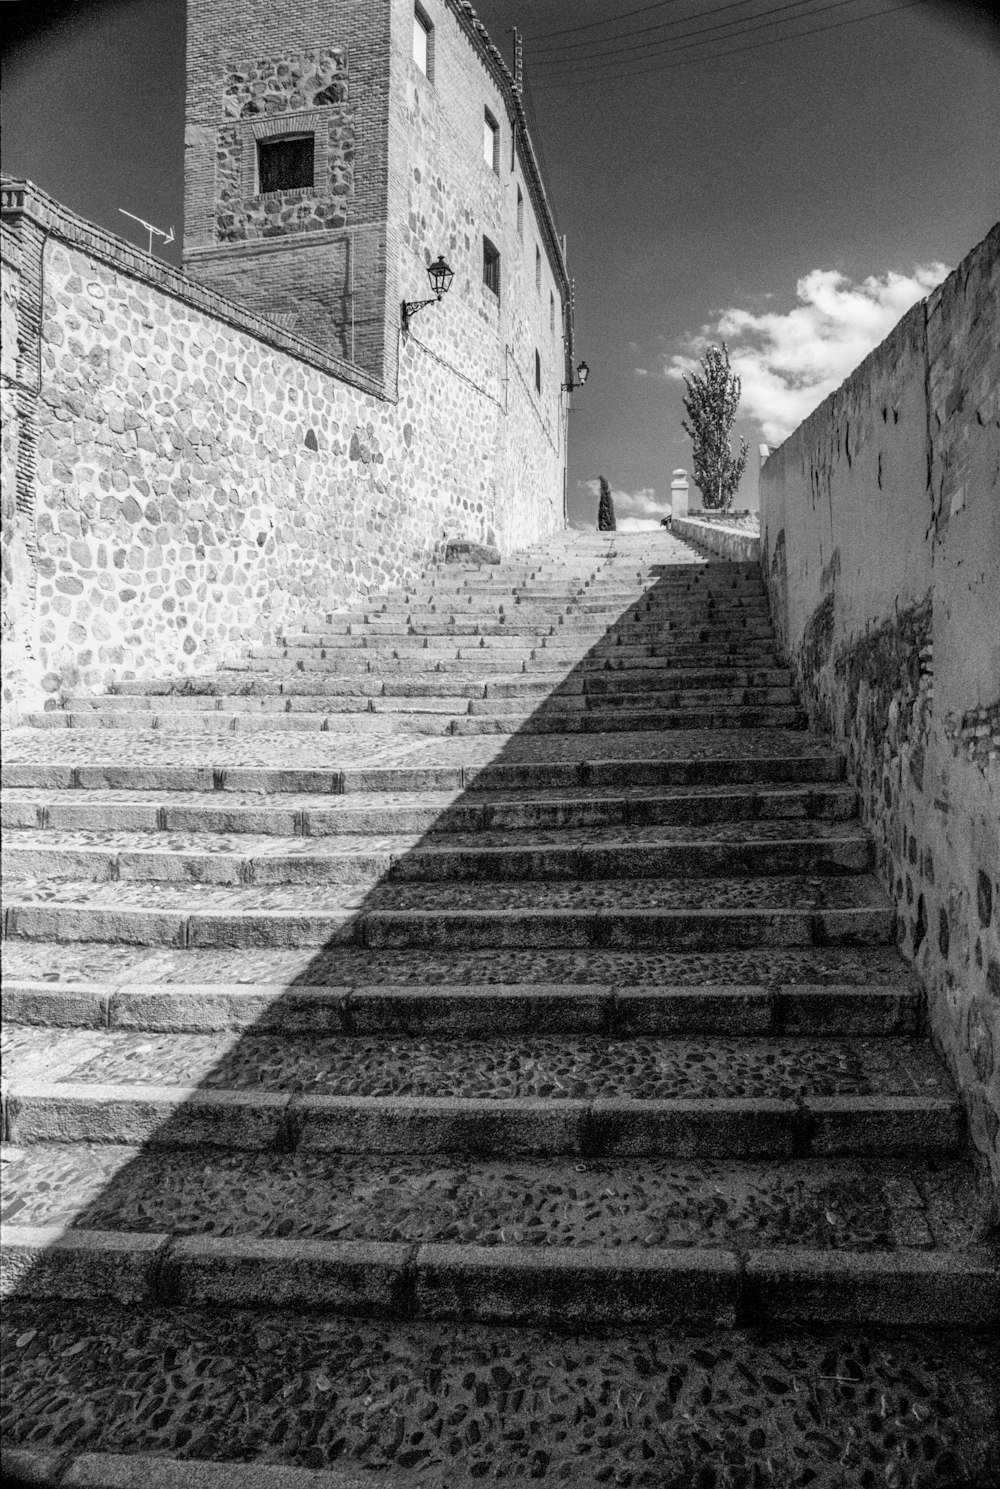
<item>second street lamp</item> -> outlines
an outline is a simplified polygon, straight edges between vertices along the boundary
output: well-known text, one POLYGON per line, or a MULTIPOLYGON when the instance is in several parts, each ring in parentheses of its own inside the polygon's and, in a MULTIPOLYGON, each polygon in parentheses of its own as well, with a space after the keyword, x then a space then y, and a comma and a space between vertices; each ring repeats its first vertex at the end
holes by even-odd
POLYGON ((589 374, 589 369, 588 365, 585 361, 581 361, 576 368, 576 380, 572 379, 562 385, 563 391, 571 391, 586 384, 589 374))

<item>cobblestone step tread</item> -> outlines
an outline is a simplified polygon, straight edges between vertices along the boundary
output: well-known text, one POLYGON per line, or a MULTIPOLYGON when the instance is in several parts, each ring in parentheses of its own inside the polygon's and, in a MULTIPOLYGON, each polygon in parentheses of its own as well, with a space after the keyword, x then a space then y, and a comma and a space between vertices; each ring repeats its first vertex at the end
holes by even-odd
POLYGON ((338 947, 327 949, 154 949, 107 942, 12 940, 3 943, 4 981, 42 981, 56 988, 66 983, 197 985, 262 983, 287 987, 401 986, 411 988, 513 985, 572 985, 580 988, 749 986, 754 988, 814 986, 874 989, 917 986, 893 946, 747 949, 691 953, 648 950, 491 948, 487 951, 453 948, 411 950, 338 947))
MULTIPOLYGON (((149 1476, 166 1457, 260 1467, 276 1489, 310 1489, 275 1477, 282 1466, 360 1474, 394 1488, 403 1482, 427 1489, 467 1489, 487 1475, 546 1477, 582 1489, 615 1482, 630 1489, 696 1485, 709 1442, 773 1489, 810 1473, 814 1489, 839 1489, 869 1473, 918 1489, 913 1464, 931 1465, 939 1480, 966 1489, 986 1484, 1000 1450, 996 1382, 1000 1377, 1000 1346, 987 1339, 914 1330, 904 1335, 862 1327, 828 1331, 599 1330, 561 1337, 543 1329, 372 1320, 350 1328, 337 1316, 305 1315, 289 1330, 286 1315, 235 1308, 212 1314, 192 1309, 14 1302, 3 1322, 9 1389, 5 1419, 6 1443, 64 1454, 156 1454, 136 1462, 141 1478, 114 1480, 114 1488, 217 1489, 210 1478, 158 1482, 149 1476), (148 1407, 139 1420, 119 1408, 122 1380, 148 1407)), ((348 1489, 347 1484, 316 1481, 316 1489, 348 1489)), ((260 1477, 235 1489, 259 1489, 260 1477)))
POLYGON ((742 1098, 788 1102, 810 1097, 916 1096, 953 1100, 953 1087, 926 1041, 894 1038, 673 1038, 638 1036, 616 1040, 597 1035, 528 1037, 469 1040, 341 1035, 325 1038, 265 1034, 195 1034, 15 1027, 8 1030, 7 1069, 11 1101, 32 1083, 90 1086, 180 1087, 207 1090, 363 1097, 404 1097, 482 1101, 700 1101, 742 1098))
POLYGON ((339 822, 343 832, 382 830, 396 821, 419 820, 422 830, 448 832, 490 826, 495 830, 512 817, 525 826, 560 819, 571 825, 575 814, 586 820, 653 824, 659 816, 680 823, 718 817, 748 818, 853 817, 857 804, 856 788, 842 784, 776 783, 769 785, 623 788, 617 792, 597 787, 554 787, 544 792, 480 791, 471 799, 460 791, 351 792, 348 797, 316 792, 228 792, 224 801, 216 791, 175 791, 165 801, 162 791, 90 788, 86 791, 36 788, 4 788, 0 794, 0 810, 4 828, 39 827, 85 830, 116 827, 127 830, 192 827, 211 831, 213 815, 232 814, 223 830, 246 830, 295 834, 298 813, 328 832, 339 822))
POLYGON ((273 1153, 50 1143, 3 1150, 4 1191, 0 1219, 4 1225, 265 1238, 603 1248, 725 1247, 739 1251, 786 1246, 858 1251, 965 1248, 974 1243, 980 1210, 971 1168, 896 1160, 681 1161, 649 1158, 641 1166, 594 1162, 571 1165, 538 1159, 499 1161, 341 1155, 311 1152, 273 1153))
POLYGON ((370 886, 319 886, 305 907, 300 894, 291 886, 234 886, 150 884, 117 884, 36 877, 8 880, 7 905, 12 913, 20 906, 51 904, 88 904, 95 908, 138 907, 194 913, 200 910, 338 912, 344 910, 484 913, 519 910, 604 912, 623 911, 738 911, 748 916, 767 911, 801 913, 829 909, 885 909, 890 903, 882 888, 865 875, 841 878, 776 875, 764 877, 713 878, 679 884, 673 879, 541 882, 523 881, 499 884, 491 891, 489 908, 483 908, 481 891, 474 885, 453 884, 433 885, 395 883, 370 886))
POLYGON ((857 827, 842 823, 800 822, 791 827, 778 821, 711 825, 694 834, 690 827, 586 827, 539 830, 452 832, 429 841, 426 834, 302 835, 99 829, 7 829, 2 852, 5 875, 87 875, 96 879, 187 880, 238 884, 337 880, 375 882, 388 874, 397 878, 478 876, 491 878, 566 877, 612 873, 654 877, 659 874, 734 873, 740 865, 761 872, 864 872, 870 860, 869 838, 857 827))
MULTIPOLYGON (((205 1032, 239 1029, 278 1033, 355 1034, 464 1037, 503 1033, 518 1036, 538 1032, 675 1035, 765 1035, 769 1034, 912 1035, 919 1033, 921 1001, 917 987, 904 981, 879 985, 824 984, 742 985, 727 982, 630 987, 567 983, 388 985, 288 984, 250 979, 246 982, 85 982, 24 979, 6 975, 3 996, 4 1018, 12 1024, 58 1027, 147 1029, 156 1031, 205 1032)), ((58 951, 48 966, 58 965, 58 951)))

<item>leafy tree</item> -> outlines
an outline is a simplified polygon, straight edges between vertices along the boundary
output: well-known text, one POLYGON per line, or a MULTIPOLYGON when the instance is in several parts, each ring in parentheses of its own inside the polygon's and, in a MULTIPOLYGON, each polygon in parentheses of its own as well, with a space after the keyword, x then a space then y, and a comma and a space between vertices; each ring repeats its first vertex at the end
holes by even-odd
POLYGON ((724 342, 721 349, 712 345, 701 360, 702 372, 683 377, 687 393, 683 401, 690 423, 682 420, 682 426, 693 442, 694 480, 701 492, 705 509, 724 510, 729 508, 745 468, 748 455, 748 445, 741 438, 739 455, 733 455, 730 437, 740 399, 741 379, 731 370, 727 348, 724 342))
POLYGON ((608 480, 602 475, 599 480, 600 492, 597 525, 598 531, 616 531, 616 519, 613 499, 608 480))

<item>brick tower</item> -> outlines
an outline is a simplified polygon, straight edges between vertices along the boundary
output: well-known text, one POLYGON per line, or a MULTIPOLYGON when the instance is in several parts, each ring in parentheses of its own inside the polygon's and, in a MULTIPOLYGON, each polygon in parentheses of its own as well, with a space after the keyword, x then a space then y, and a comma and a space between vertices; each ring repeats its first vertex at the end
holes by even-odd
POLYGON ((190 0, 188 11, 184 265, 191 274, 333 354, 377 374, 381 373, 385 327, 391 0, 190 0))

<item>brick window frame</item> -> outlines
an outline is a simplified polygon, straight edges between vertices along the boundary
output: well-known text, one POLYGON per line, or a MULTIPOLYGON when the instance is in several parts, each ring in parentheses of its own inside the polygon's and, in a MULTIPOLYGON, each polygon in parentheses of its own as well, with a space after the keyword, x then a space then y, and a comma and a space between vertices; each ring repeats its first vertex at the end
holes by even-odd
POLYGON ((283 136, 302 137, 311 135, 313 139, 313 185, 267 194, 287 196, 292 200, 325 194, 323 184, 329 180, 329 130, 327 126, 328 109, 299 111, 280 116, 249 121, 246 131, 242 156, 242 195, 247 200, 260 198, 258 171, 258 142, 283 136))

